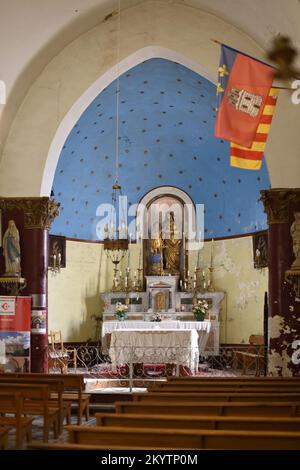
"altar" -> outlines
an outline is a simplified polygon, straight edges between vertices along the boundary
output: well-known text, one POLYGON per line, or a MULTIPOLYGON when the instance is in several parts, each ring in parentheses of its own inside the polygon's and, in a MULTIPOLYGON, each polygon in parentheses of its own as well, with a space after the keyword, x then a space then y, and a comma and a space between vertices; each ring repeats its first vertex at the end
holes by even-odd
POLYGON ((138 331, 142 330, 156 333, 157 332, 171 330, 175 331, 180 330, 180 331, 195 330, 197 334, 197 345, 201 355, 205 350, 210 331, 211 331, 211 321, 205 321, 201 322, 197 321, 189 321, 169 320, 158 322, 153 322, 130 320, 126 321, 108 321, 104 322, 102 330, 102 348, 103 352, 107 352, 112 343, 111 336, 113 332, 122 330, 131 331, 138 331))
POLYGON ((170 328, 181 329, 186 329, 191 328, 197 330, 199 337, 198 345, 199 343, 200 354, 219 355, 220 335, 220 324, 221 304, 224 297, 224 292, 208 292, 198 293, 187 292, 181 289, 179 283, 179 276, 146 276, 146 290, 137 292, 132 291, 128 292, 108 292, 100 295, 104 304, 102 331, 101 337, 103 350, 107 350, 109 335, 115 330, 126 329, 143 328, 153 330, 158 324, 160 329, 166 329, 170 328), (194 321, 194 316, 192 312, 193 302, 196 300, 206 300, 209 306, 207 317, 204 322, 194 321), (119 302, 128 306, 127 321, 116 321, 115 316, 115 305, 119 302), (161 323, 152 321, 154 313, 159 313, 162 319, 161 323))
POLYGON ((171 329, 170 327, 165 329, 147 329, 143 328, 121 329, 114 330, 111 335, 111 342, 109 352, 113 371, 117 373, 118 367, 125 366, 131 368, 136 364, 163 364, 174 365, 176 369, 176 375, 179 375, 179 366, 187 368, 194 374, 198 369, 199 358, 198 337, 196 329, 171 329))

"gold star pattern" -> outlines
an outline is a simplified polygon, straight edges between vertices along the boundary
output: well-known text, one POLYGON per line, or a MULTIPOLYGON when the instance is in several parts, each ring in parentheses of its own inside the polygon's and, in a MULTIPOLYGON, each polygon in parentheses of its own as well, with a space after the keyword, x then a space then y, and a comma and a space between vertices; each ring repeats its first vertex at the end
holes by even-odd
POLYGON ((224 92, 224 90, 220 82, 217 84, 216 91, 217 91, 216 94, 218 95, 220 93, 224 92))
POLYGON ((224 77, 225 75, 229 75, 229 72, 225 63, 223 66, 218 68, 218 70, 220 77, 224 77))

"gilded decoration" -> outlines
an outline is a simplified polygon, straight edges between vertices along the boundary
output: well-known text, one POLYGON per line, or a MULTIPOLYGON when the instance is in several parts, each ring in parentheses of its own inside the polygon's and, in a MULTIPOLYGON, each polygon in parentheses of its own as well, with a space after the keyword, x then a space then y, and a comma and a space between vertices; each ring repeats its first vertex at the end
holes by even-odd
POLYGON ((279 189, 261 190, 261 199, 264 205, 264 209, 267 215, 269 225, 273 224, 282 223, 288 223, 289 219, 289 212, 290 204, 300 204, 300 189, 299 188, 295 189, 279 189))
POLYGON ((52 222, 59 214, 59 209, 60 204, 53 199, 47 197, 35 198, 4 198, 0 199, 0 209, 4 211, 9 211, 15 209, 24 212, 24 229, 32 229, 36 228, 49 230, 52 222))

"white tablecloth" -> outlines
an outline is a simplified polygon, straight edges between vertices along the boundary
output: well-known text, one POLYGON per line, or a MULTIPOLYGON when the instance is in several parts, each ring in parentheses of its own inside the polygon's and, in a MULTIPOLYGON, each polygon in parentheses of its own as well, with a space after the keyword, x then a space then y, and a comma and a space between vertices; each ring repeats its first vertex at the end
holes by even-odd
POLYGON ((114 371, 118 365, 141 363, 156 364, 160 363, 182 365, 190 368, 193 372, 197 370, 199 360, 198 335, 196 329, 160 329, 158 326, 151 329, 120 329, 112 331, 109 353, 114 371))
POLYGON ((211 330, 211 321, 205 321, 201 322, 197 321, 188 321, 172 320, 157 322, 151 322, 130 320, 120 321, 104 321, 102 327, 102 346, 104 350, 107 350, 108 344, 107 346, 106 336, 117 330, 127 329, 128 330, 160 330, 197 330, 198 334, 198 345, 200 352, 204 351, 208 337, 208 335, 211 330))

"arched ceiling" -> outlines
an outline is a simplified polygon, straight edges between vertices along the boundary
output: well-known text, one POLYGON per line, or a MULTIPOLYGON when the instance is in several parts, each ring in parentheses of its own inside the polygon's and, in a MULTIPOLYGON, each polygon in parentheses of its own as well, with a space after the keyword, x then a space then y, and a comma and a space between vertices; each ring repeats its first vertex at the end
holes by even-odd
MULTIPOLYGON (((7 88, 7 105, 0 105, 0 155, 6 137, 15 115, 23 99, 31 84, 53 57, 70 42, 102 21, 109 21, 109 16, 118 9, 118 0, 75 0, 50 0, 52 1, 29 0, 25 2, 21 0, 0 0, 0 42, 1 74, 0 79, 5 81, 7 88)), ((273 36, 279 33, 288 34, 296 45, 300 46, 300 6, 298 0, 289 0, 285 3, 281 0, 254 0, 250 1, 232 0, 160 0, 160 2, 149 0, 121 0, 121 11, 142 3, 152 4, 154 9, 157 4, 182 4, 209 12, 225 20, 245 32, 257 42, 264 50, 273 36)), ((238 43, 232 45, 238 47, 238 43)))
MULTIPOLYGON (((98 207, 102 204, 101 216, 105 216, 104 206, 110 203, 117 163, 123 195, 127 197, 128 209, 139 202, 146 192, 160 186, 170 186, 178 188, 189 194, 195 204, 204 204, 205 238, 214 238, 238 235, 265 229, 266 219, 260 199, 260 190, 270 185, 265 162, 260 171, 245 171, 229 166, 229 143, 214 137, 216 94, 214 85, 202 76, 175 62, 163 59, 149 59, 130 69, 119 78, 119 85, 115 80, 99 94, 86 109, 71 131, 62 149, 56 170, 53 186, 54 196, 61 203, 60 216, 53 222, 52 233, 83 239, 95 239, 104 237, 96 229, 101 219, 98 207), (119 87, 119 114, 116 114, 116 91, 119 87), (118 136, 119 151, 115 150, 118 136)), ((136 213, 131 211, 131 217, 136 213)))

